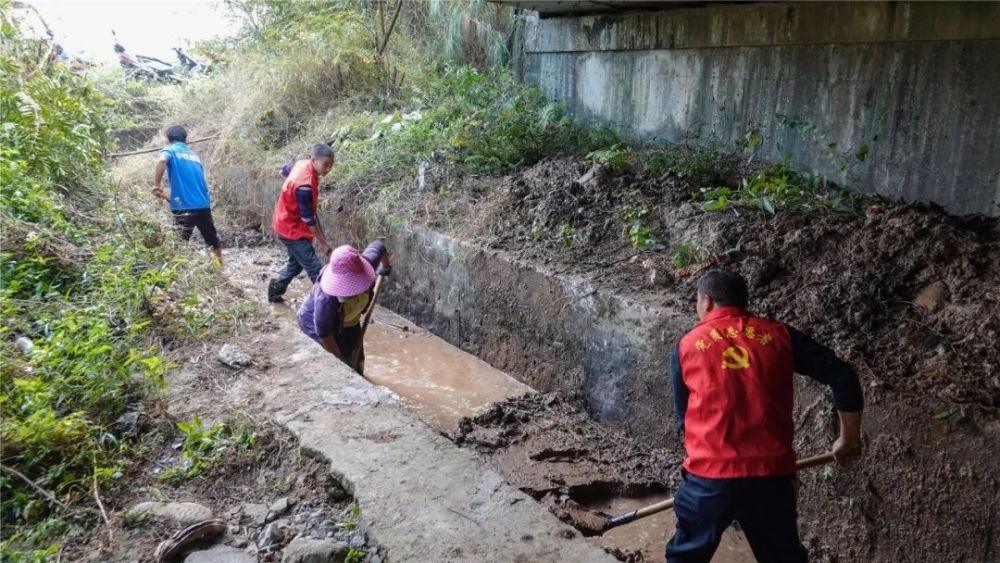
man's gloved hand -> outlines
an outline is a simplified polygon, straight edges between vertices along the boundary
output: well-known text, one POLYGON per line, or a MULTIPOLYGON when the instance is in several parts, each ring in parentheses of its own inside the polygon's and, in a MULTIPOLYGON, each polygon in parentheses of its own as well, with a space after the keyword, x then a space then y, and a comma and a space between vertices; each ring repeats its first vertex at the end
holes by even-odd
POLYGON ((387 277, 391 274, 392 268, 390 267, 386 267, 382 265, 379 265, 377 269, 377 275, 387 277))

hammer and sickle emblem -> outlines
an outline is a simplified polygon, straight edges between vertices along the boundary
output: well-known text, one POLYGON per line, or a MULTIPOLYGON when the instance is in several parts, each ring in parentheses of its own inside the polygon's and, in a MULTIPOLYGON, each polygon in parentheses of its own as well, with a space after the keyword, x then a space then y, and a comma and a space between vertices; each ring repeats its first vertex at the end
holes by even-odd
POLYGON ((723 353, 722 366, 723 369, 741 369, 748 368, 750 364, 749 359, 749 352, 745 347, 737 345, 727 347, 723 353))

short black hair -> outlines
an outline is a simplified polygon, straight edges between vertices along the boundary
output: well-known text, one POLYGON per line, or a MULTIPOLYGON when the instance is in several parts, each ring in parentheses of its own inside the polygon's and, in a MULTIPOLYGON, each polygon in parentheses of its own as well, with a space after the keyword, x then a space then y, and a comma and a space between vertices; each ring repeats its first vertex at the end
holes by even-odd
POLYGON ((738 273, 730 270, 720 269, 715 269, 707 272, 698 279, 697 286, 698 293, 710 296, 717 306, 730 306, 747 307, 749 299, 748 288, 745 279, 738 273))
POLYGON ((186 142, 187 136, 187 132, 185 128, 179 125, 175 125, 168 128, 165 132, 166 137, 169 142, 186 142))
POLYGON ((335 158, 334 151, 328 144, 324 143, 318 143, 313 146, 311 150, 310 154, 312 158, 327 158, 334 160, 335 158))

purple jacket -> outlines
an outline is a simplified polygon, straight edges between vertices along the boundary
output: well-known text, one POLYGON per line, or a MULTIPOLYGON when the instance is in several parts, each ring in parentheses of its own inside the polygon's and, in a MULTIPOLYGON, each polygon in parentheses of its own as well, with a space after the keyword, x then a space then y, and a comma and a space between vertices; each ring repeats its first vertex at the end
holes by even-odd
MULTIPOLYGON (((323 337, 338 335, 343 327, 343 306, 337 297, 328 295, 321 290, 319 279, 328 271, 325 266, 315 282, 307 298, 298 312, 298 322, 301 330, 312 339, 317 340, 323 337)), ((377 240, 369 244, 360 255, 377 269, 382 256, 386 249, 383 241, 377 240)))

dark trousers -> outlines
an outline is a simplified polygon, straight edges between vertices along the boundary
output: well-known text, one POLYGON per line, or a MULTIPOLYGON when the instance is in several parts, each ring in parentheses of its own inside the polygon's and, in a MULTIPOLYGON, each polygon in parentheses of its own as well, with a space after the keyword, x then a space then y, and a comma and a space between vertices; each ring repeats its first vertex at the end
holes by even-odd
POLYGON ((283 295, 288 286, 295 277, 305 270, 311 281, 315 283, 322 270, 322 264, 310 240, 291 240, 278 237, 281 242, 285 245, 288 257, 286 264, 279 274, 273 285, 274 294, 283 295))
POLYGON ((758 563, 805 563, 809 558, 798 536, 796 503, 792 476, 730 479, 707 479, 684 473, 684 480, 676 494, 674 508, 677 519, 676 531, 666 546, 667 563, 708 563, 717 549, 723 531, 735 520, 739 521, 758 563))
POLYGON ((197 210, 173 211, 176 228, 181 239, 189 242, 196 227, 201 234, 206 245, 214 249, 222 248, 214 223, 210 209, 195 209, 197 210))
POLYGON ((364 350, 363 341, 361 337, 361 325, 359 324, 349 327, 345 327, 334 338, 341 351, 344 363, 363 376, 364 364, 364 350))

